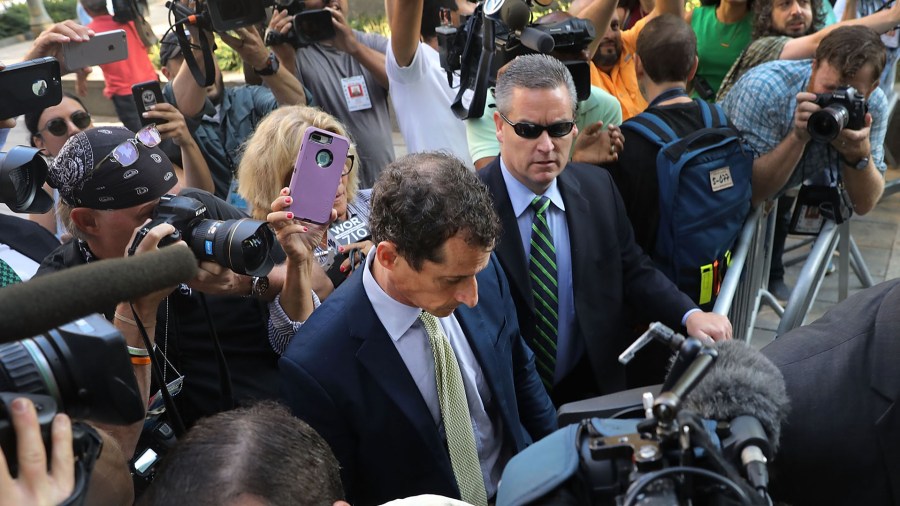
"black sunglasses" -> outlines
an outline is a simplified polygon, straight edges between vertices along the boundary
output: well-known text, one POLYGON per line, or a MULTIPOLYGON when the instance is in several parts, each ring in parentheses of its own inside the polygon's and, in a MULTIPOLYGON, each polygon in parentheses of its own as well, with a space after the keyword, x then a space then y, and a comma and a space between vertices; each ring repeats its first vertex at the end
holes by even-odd
POLYGON ((512 127, 517 135, 523 138, 530 139, 537 139, 546 130, 549 136, 557 138, 567 136, 572 130, 575 125, 575 121, 569 121, 559 122, 548 125, 542 125, 526 122, 512 123, 503 113, 497 112, 503 120, 512 127))
MULTIPOLYGON (((57 117, 48 121, 43 128, 38 131, 39 136, 44 130, 48 131, 53 135, 59 137, 66 135, 68 131, 68 126, 66 120, 61 117, 57 117)), ((84 111, 76 111, 70 115, 70 120, 78 129, 82 130, 88 127, 91 123, 92 118, 88 112, 84 111)))

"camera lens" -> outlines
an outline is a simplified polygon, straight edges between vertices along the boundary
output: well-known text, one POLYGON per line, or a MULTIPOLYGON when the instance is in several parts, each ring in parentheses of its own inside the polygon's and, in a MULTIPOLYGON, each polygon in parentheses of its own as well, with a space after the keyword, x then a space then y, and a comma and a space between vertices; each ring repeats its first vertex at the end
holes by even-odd
POLYGON ((123 336, 101 315, 91 315, 40 335, 0 345, 0 391, 52 396, 60 408, 74 418, 89 418, 100 422, 118 424, 133 423, 143 418, 144 408, 131 365, 128 361, 123 336), (103 370, 105 374, 97 374, 98 368, 103 370))
POLYGON ((323 149, 318 151, 315 158, 317 165, 323 168, 327 168, 332 164, 333 160, 333 156, 331 152, 327 150, 323 149))
POLYGON ((834 104, 813 113, 808 120, 808 131, 814 141, 821 142, 829 142, 838 136, 842 129, 846 126, 849 119, 849 111, 843 106, 838 104, 834 104))
POLYGON ((191 232, 188 243, 197 258, 211 260, 238 273, 253 276, 261 276, 267 274, 274 265, 270 252, 274 243, 274 237, 266 222, 248 219, 222 221, 206 219, 199 222, 191 232))

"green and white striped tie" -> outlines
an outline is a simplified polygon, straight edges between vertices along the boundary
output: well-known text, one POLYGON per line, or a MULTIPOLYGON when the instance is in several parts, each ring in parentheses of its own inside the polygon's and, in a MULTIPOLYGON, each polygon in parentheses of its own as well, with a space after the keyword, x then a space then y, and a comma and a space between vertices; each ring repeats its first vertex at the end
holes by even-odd
POLYGON ((476 506, 487 506, 486 492, 460 368, 452 348, 436 317, 424 311, 420 315, 431 344, 435 365, 435 374, 438 397, 452 466, 462 500, 476 506))

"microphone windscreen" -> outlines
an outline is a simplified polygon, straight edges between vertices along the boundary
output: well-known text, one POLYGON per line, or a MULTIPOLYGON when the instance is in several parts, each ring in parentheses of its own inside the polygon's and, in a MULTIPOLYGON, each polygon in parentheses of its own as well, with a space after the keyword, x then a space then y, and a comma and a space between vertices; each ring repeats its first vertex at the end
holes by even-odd
POLYGON ((173 287, 194 277, 197 272, 197 261, 189 248, 177 245, 127 258, 108 259, 70 268, 44 276, 40 276, 25 282, 0 289, 0 344, 26 338, 42 333, 89 314, 108 311, 120 302, 132 300, 165 288, 173 287))
POLYGON ((766 357, 742 341, 730 340, 717 343, 715 347, 718 353, 718 357, 712 369, 687 396, 682 407, 695 412, 706 418, 722 421, 730 421, 739 416, 749 415, 758 419, 769 437, 773 450, 777 450, 781 427, 789 411, 789 401, 783 376, 778 368, 766 357))
POLYGON ((529 7, 521 0, 505 0, 499 11, 500 19, 513 31, 518 32, 524 29, 530 20, 531 12, 529 7))

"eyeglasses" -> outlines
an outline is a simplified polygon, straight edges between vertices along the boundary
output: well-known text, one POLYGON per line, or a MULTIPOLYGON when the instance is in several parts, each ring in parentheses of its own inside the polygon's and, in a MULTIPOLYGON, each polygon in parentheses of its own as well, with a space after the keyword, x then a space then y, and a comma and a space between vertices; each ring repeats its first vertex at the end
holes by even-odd
POLYGON ((160 144, 161 140, 161 136, 153 123, 137 132, 134 138, 126 140, 115 147, 112 152, 99 161, 92 169, 92 172, 102 165, 105 161, 111 158, 123 167, 127 167, 134 164, 139 159, 139 151, 137 147, 138 142, 148 148, 154 147, 160 144))
POLYGON ((515 133, 520 137, 528 139, 537 139, 546 130, 550 137, 559 138, 568 135, 573 129, 575 125, 575 121, 569 121, 559 122, 548 125, 542 125, 526 122, 513 123, 502 113, 498 112, 501 118, 514 129, 515 133))
POLYGON ((346 176, 351 173, 355 163, 355 156, 351 154, 347 154, 347 161, 349 164, 345 162, 345 167, 341 175, 346 176))
MULTIPOLYGON (((61 137, 67 134, 68 130, 68 125, 66 119, 61 117, 57 117, 48 121, 43 128, 38 131, 38 135, 45 131, 49 131, 53 135, 57 137, 61 137)), ((69 118, 71 122, 80 130, 87 128, 91 123, 92 119, 89 113, 85 111, 76 111, 71 114, 69 118)))

